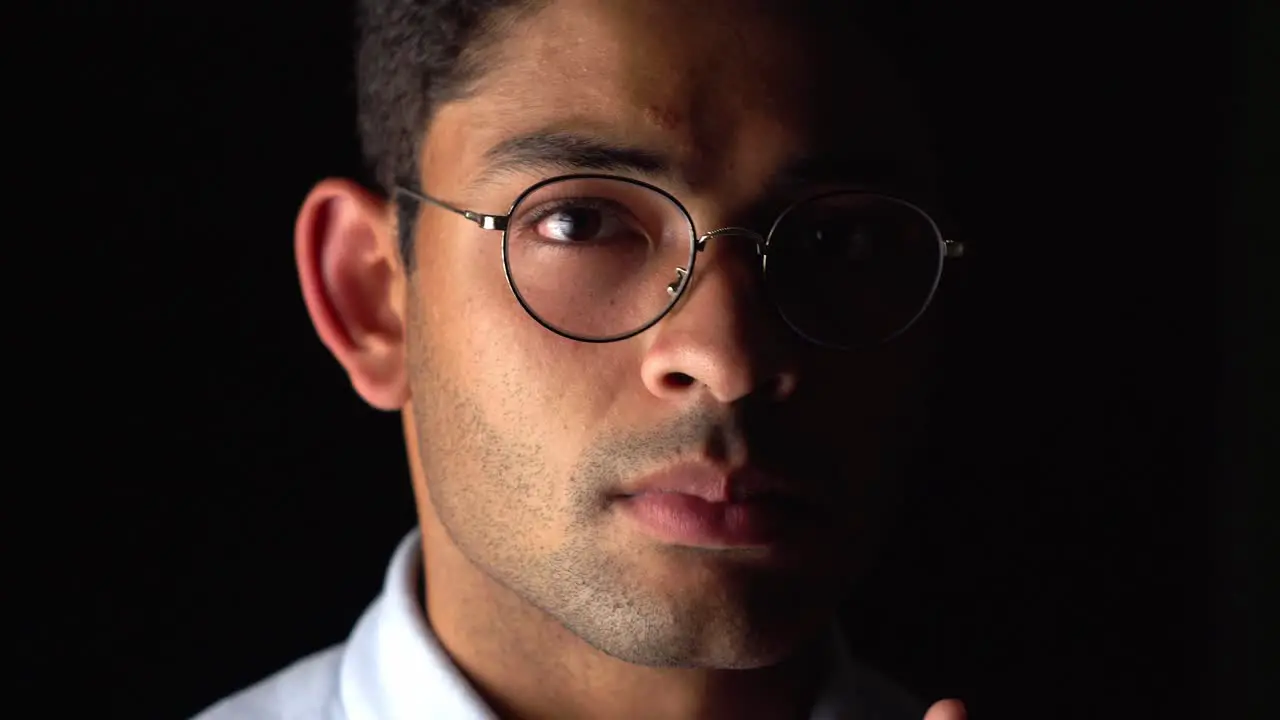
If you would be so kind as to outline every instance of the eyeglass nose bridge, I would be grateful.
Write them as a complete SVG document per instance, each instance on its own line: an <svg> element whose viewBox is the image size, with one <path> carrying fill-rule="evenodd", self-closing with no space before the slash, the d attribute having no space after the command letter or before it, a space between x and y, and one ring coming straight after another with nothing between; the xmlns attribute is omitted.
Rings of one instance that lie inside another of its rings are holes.
<svg viewBox="0 0 1280 720"><path fill-rule="evenodd" d="M749 239L755 244L757 257L764 257L767 243L766 238L756 231L746 228L731 226L710 231L701 235L695 244L695 251L700 252L704 251L708 240L719 237L728 236L737 236Z"/></svg>
<svg viewBox="0 0 1280 720"><path fill-rule="evenodd" d="M694 244L695 252L701 252L705 250L707 242L713 238L735 236L746 238L752 241L755 247L757 257L761 258L765 256L767 242L766 238L756 231L746 228L731 226L710 231L699 236ZM668 295L674 297L682 292L688 284L689 272L688 268L676 267L676 277L666 288Z"/></svg>

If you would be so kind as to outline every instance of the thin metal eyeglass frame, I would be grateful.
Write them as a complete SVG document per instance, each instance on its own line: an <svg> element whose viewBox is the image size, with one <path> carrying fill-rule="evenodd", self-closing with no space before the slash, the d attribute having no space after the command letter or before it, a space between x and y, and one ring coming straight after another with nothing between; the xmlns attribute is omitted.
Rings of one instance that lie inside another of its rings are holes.
<svg viewBox="0 0 1280 720"><path fill-rule="evenodd" d="M900 204L918 214L928 222L940 247L938 267L929 291L916 314L902 328L870 345L876 346L886 344L909 330L930 306L940 281L945 260L963 258L964 248L962 243L946 239L931 216L920 207L903 199L882 193L860 190L838 190L808 196L792 203L781 212L765 235L746 228L731 226L717 229L698 235L694 221L684 205L662 188L632 178L602 174L571 174L548 178L534 184L515 197L506 214L496 215L467 210L421 192L397 184L392 190L396 194L437 207L465 218L485 230L503 232L502 255L504 272L509 288L527 314L544 328L562 337L581 342L598 344L621 341L641 334L665 318L678 303L689 285L695 269L697 255L711 238L726 236L740 236L752 239L761 262L761 273L767 278L769 245L778 226L795 208L828 197L850 195L877 197ZM606 180L626 183L657 193L672 204L684 217L689 229L690 250L687 268L677 268L677 280L667 287L671 300L653 319L630 331L602 338L577 336L552 325L538 315L521 293L512 276L508 251L508 227L513 214L531 194L548 185L574 180ZM790 328L808 342L835 349L854 350L859 346L836 345L810 336L789 319L776 299L769 299Z"/></svg>

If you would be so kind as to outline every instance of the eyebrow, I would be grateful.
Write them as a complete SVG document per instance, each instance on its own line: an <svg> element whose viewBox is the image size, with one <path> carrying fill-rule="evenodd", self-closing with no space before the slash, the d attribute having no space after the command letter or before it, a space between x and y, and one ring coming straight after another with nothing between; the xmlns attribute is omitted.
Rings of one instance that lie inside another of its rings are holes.
<svg viewBox="0 0 1280 720"><path fill-rule="evenodd" d="M535 131L504 140L485 151L485 168L469 183L471 192L515 173L595 172L646 176L651 178L671 174L674 164L662 153L643 148L618 144L590 136L560 131ZM900 159L887 151L859 150L803 156L782 167L768 180L764 195L786 197L820 184L838 184L868 188L889 189L903 182Z"/></svg>
<svg viewBox="0 0 1280 720"><path fill-rule="evenodd" d="M499 143L485 152L486 167L469 183L472 189L489 184L511 173L528 172L573 172L584 171L655 176L669 173L671 168L669 160L659 153L641 148L624 146L583 135L552 131L540 131L512 137Z"/></svg>

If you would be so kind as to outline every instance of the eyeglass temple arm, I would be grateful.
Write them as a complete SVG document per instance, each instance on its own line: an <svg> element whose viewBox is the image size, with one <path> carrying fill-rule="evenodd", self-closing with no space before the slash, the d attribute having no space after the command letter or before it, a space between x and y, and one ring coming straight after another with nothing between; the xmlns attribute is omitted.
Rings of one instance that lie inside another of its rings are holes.
<svg viewBox="0 0 1280 720"><path fill-rule="evenodd" d="M943 239L944 249L944 257L948 259L957 259L964 257L965 248L964 243L947 239Z"/></svg>
<svg viewBox="0 0 1280 720"><path fill-rule="evenodd" d="M508 216L501 216L487 215L459 208L445 202L421 193L400 186L394 187L394 192L418 201L427 203L461 216L475 223L485 230L506 230Z"/></svg>

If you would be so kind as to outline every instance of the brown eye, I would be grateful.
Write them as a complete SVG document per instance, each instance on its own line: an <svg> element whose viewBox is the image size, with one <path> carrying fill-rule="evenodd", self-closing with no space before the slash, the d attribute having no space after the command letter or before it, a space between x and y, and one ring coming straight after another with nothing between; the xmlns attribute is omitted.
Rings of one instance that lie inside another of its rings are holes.
<svg viewBox="0 0 1280 720"><path fill-rule="evenodd" d="M627 227L615 214L605 209L586 207L564 207L553 211L537 222L535 227L538 235L547 240L564 243L583 243L608 240L627 232Z"/></svg>

